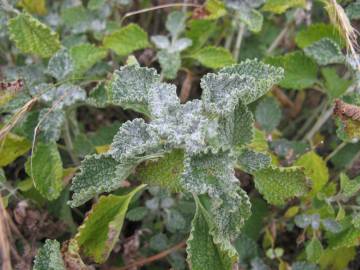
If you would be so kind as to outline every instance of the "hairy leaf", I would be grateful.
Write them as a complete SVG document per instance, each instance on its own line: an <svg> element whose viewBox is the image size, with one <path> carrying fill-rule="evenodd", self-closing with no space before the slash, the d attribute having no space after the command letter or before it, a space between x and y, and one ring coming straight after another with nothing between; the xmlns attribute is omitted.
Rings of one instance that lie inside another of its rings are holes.
<svg viewBox="0 0 360 270"><path fill-rule="evenodd" d="M178 11L174 11L168 15L165 26L166 28L170 33L172 37L176 39L185 29L185 23L187 18L187 14L184 12Z"/></svg>
<svg viewBox="0 0 360 270"><path fill-rule="evenodd" d="M180 53L178 52L170 52L166 50L160 50L157 55L159 62L161 66L162 72L165 78L169 79L173 79L176 77L177 73L181 66L181 60Z"/></svg>
<svg viewBox="0 0 360 270"><path fill-rule="evenodd" d="M55 78L59 81L64 79L71 74L74 70L74 65L73 60L67 48L63 48L58 51L50 58L46 72Z"/></svg>
<svg viewBox="0 0 360 270"><path fill-rule="evenodd" d="M262 129L268 132L270 132L274 130L279 124L281 120L282 114L282 112L275 98L270 97L266 97L259 102L256 108L255 115L256 120L259 124Z"/></svg>
<svg viewBox="0 0 360 270"><path fill-rule="evenodd" d="M222 247L218 244L214 243L213 237L211 233L214 226L211 216L204 207L197 196L195 196L196 212L192 222L192 226L189 238L187 244L188 261L192 270L200 270L204 269L211 270L230 270L234 261L234 255L222 249Z"/></svg>
<svg viewBox="0 0 360 270"><path fill-rule="evenodd" d="M348 176L344 173L341 173L340 176L340 186L342 194L348 198L349 198L357 193L360 189L360 177L356 177L355 179L350 180Z"/></svg>
<svg viewBox="0 0 360 270"><path fill-rule="evenodd" d="M279 205L284 204L286 200L291 198L305 194L308 190L305 176L302 170L298 167L278 168L273 167L269 167L254 173L255 179L255 185L257 189L265 198L268 202L272 204Z"/></svg>
<svg viewBox="0 0 360 270"><path fill-rule="evenodd" d="M109 195L100 197L99 201L97 203L92 209L81 226L80 227L75 239L81 250L85 255L93 259L95 262L100 263L105 262L117 241L123 224L128 206L131 200L135 194L145 187L145 185L141 185L126 195L122 196Z"/></svg>
<svg viewBox="0 0 360 270"><path fill-rule="evenodd" d="M60 139L61 131L62 126L65 120L65 115L64 111L60 110L54 110L46 108L40 111L39 118L39 135L41 140L45 142L55 142Z"/></svg>
<svg viewBox="0 0 360 270"><path fill-rule="evenodd" d="M253 174L257 171L261 170L270 166L271 164L271 158L268 154L251 150L249 149L245 149L240 152L240 153L237 159L238 162L241 168L247 172L251 174Z"/></svg>
<svg viewBox="0 0 360 270"><path fill-rule="evenodd" d="M31 158L27 162L26 166L26 170L27 174L31 176L35 187L40 193L44 197L49 200L53 200L58 198L64 186L63 181L63 174L62 161L57 146L55 142L49 143L43 143L39 142L36 146L33 153Z"/></svg>
<svg viewBox="0 0 360 270"><path fill-rule="evenodd" d="M222 68L222 67L234 64L235 62L232 55L231 54L227 49L220 47L208 46L197 50L193 55L192 53L191 57L198 61L203 65L210 68L215 69Z"/></svg>
<svg viewBox="0 0 360 270"><path fill-rule="evenodd" d="M352 82L348 80L340 78L335 69L333 68L323 68L322 70L321 68L321 73L325 80L325 87L328 94L331 99L335 99L338 98L343 95L351 84Z"/></svg>
<svg viewBox="0 0 360 270"><path fill-rule="evenodd" d="M219 73L224 73L233 75L236 74L241 76L245 76L252 79L255 85L253 85L251 90L241 92L240 99L246 104L250 103L256 100L265 94L275 84L279 83L282 78L283 80L284 72L282 68L272 66L264 63L256 59L251 60L246 60L238 64L228 67L221 69Z"/></svg>
<svg viewBox="0 0 360 270"><path fill-rule="evenodd" d="M151 185L159 186L163 188L166 188L173 192L178 192L182 190L180 183L181 177L184 170L184 164L183 166L184 156L184 152L181 150L173 150L173 152L167 153L163 157L158 160L152 161L153 160L146 161L137 167L136 172L137 179L144 183Z"/></svg>
<svg viewBox="0 0 360 270"><path fill-rule="evenodd" d="M134 166L130 164L126 165L120 164L107 154L103 154L101 155L93 155L85 157L81 164L79 173L73 178L71 189L73 191L72 200L68 202L71 207L76 207L84 203L100 193L113 191L121 186L123 182L122 181L131 173L134 168Z"/></svg>
<svg viewBox="0 0 360 270"><path fill-rule="evenodd" d="M20 13L15 17L9 20L8 23L10 38L22 52L27 53L32 53L40 56L46 58L51 57L60 47L60 43L58 34L50 29L49 27L39 21L35 18L28 14L24 13Z"/></svg>
<svg viewBox="0 0 360 270"><path fill-rule="evenodd" d="M60 245L58 241L54 240L47 239L44 245L39 249L38 253L35 258L33 270L66 270L65 266L60 250Z"/></svg>
<svg viewBox="0 0 360 270"><path fill-rule="evenodd" d="M344 63L345 59L345 57L341 51L340 46L330 38L323 38L319 40L304 48L304 51L307 56L313 59L320 65L327 65L331 64Z"/></svg>
<svg viewBox="0 0 360 270"><path fill-rule="evenodd" d="M145 48L149 46L148 38L147 34L141 27L136 24L131 23L117 31L114 32L104 38L103 43L105 47L111 49L121 56L125 56L137 50Z"/></svg>
<svg viewBox="0 0 360 270"><path fill-rule="evenodd" d="M130 109L147 114L149 114L147 106L148 104L148 98L147 98L149 89L151 88L153 84L160 81L160 76L157 74L155 69L143 68L138 67L134 65L122 67L114 73L113 77L109 85L109 90L112 102L123 107L125 109Z"/></svg>
<svg viewBox="0 0 360 270"><path fill-rule="evenodd" d="M47 12L46 5L46 1L44 0L22 0L20 1L19 1L18 5L25 9L28 12L32 14L34 14L42 16L46 14Z"/></svg>

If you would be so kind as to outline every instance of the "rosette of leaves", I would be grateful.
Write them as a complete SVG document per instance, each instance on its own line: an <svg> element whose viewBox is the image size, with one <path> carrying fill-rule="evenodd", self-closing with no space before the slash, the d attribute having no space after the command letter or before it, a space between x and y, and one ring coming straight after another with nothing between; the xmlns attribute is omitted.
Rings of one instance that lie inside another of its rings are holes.
<svg viewBox="0 0 360 270"><path fill-rule="evenodd" d="M180 53L192 45L192 40L184 37L182 38L179 36L184 32L187 15L185 12L176 11L169 14L166 22L165 26L170 35L170 37L163 35L155 35L151 37L151 41L155 44L156 48L159 49L157 55L164 77L168 79L174 79L177 73L181 66L181 58Z"/></svg>
<svg viewBox="0 0 360 270"><path fill-rule="evenodd" d="M201 81L203 92L201 100L196 100L181 104L176 94L176 86L160 82L159 77L154 69L142 68L136 65L125 66L116 71L113 78L108 84L109 100L129 108L141 108L138 112L146 112L149 120L135 119L122 125L113 140L109 152L99 155L88 156L81 164L80 171L73 180L71 189L74 193L69 204L73 207L81 205L99 193L112 191L121 186L123 180L133 173L140 180L150 185L158 186L177 192L192 193L197 209L193 220L191 232L188 242L188 261L193 269L202 269L205 264L211 269L231 269L231 265L236 261L237 253L231 242L239 235L242 226L250 214L250 202L248 196L240 187L234 172L238 156L253 140L254 118L247 106L267 93L271 87L282 79L283 73L282 69L265 64L255 59L222 69L217 73L206 74ZM265 166L252 166L254 174L258 177L257 186L269 201L278 204L291 197L301 195L305 188L303 182L302 173L296 169L283 170L272 168L268 160ZM274 180L273 186L266 181L267 177ZM265 158L260 154L258 161L262 162ZM135 79L141 76L141 80Z"/></svg>

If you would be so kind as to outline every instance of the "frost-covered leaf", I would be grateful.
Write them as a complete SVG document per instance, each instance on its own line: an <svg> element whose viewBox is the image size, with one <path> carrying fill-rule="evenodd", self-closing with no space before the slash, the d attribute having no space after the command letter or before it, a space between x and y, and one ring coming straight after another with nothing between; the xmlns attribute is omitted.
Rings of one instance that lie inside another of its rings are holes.
<svg viewBox="0 0 360 270"><path fill-rule="evenodd" d="M186 49L192 45L192 40L188 38L181 38L176 40L171 48L170 52L180 52Z"/></svg>
<svg viewBox="0 0 360 270"><path fill-rule="evenodd" d="M97 86L93 89L90 92L86 101L89 105L94 106L99 108L103 108L107 106L110 103L111 99L110 94L110 90L106 85L104 82L99 82Z"/></svg>
<svg viewBox="0 0 360 270"><path fill-rule="evenodd" d="M144 183L154 186L159 186L168 189L173 192L178 192L182 190L180 183L180 179L184 170L183 160L184 162L184 152L181 150L173 150L172 152L166 153L163 157L158 160L153 161L151 160L145 162L139 165L136 170L136 175L138 180Z"/></svg>
<svg viewBox="0 0 360 270"><path fill-rule="evenodd" d="M263 11L266 11L274 13L279 14L283 13L290 8L301 7L303 7L303 9L306 5L306 0L268 0L264 5L262 8Z"/></svg>
<svg viewBox="0 0 360 270"><path fill-rule="evenodd" d="M284 79L278 84L282 87L292 89L296 89L300 90L312 86L317 80L317 76L318 68L315 62L310 58L306 56L301 52L296 51L295 52L289 53L282 56L269 57L266 61L268 63L278 67L282 67L284 70Z"/></svg>
<svg viewBox="0 0 360 270"><path fill-rule="evenodd" d="M344 63L345 59L345 57L341 51L340 46L330 38L323 38L319 40L304 48L304 51L307 56L313 59L320 65L327 65L331 64Z"/></svg>
<svg viewBox="0 0 360 270"><path fill-rule="evenodd" d="M55 87L47 85L39 85L39 91L44 93L40 96L40 100L50 106L54 110L58 109L60 110L75 104L77 102L86 100L86 92L81 87L66 83L59 86L60 87Z"/></svg>
<svg viewBox="0 0 360 270"><path fill-rule="evenodd" d="M155 69L143 68L132 65L122 67L114 73L113 77L109 84L109 92L111 99L112 103L122 106L125 109L131 109L148 115L149 113L147 106L148 104L148 92L154 83L160 82L160 77L157 73Z"/></svg>
<svg viewBox="0 0 360 270"><path fill-rule="evenodd" d="M233 75L234 74L251 78L253 78L255 85L251 86L254 87L249 91L242 91L240 98L245 104L251 103L259 98L265 94L274 85L280 82L280 81L284 76L284 72L282 68L275 67L264 63L256 59L246 60L238 64L228 67L223 68L219 72Z"/></svg>
<svg viewBox="0 0 360 270"><path fill-rule="evenodd" d="M198 194L208 194L212 197L219 197L228 191L233 193L233 188L237 180L234 174L233 161L228 152L221 151L215 154L210 152L206 153L200 153L196 155L186 156L184 161L185 169L181 181L181 183L185 190Z"/></svg>
<svg viewBox="0 0 360 270"><path fill-rule="evenodd" d="M121 186L123 182L122 181L134 170L134 166L130 164L126 165L124 164L120 164L107 154L103 154L101 155L93 155L85 157L81 164L79 173L73 178L71 189L73 192L72 199L69 203L71 207L76 207L84 203L100 193L113 191Z"/></svg>
<svg viewBox="0 0 360 270"><path fill-rule="evenodd" d="M62 48L53 55L49 61L46 73L57 79L58 81L64 79L73 72L74 68L74 65L73 60L67 48Z"/></svg>
<svg viewBox="0 0 360 270"><path fill-rule="evenodd" d="M166 36L160 35L156 35L151 37L151 41L154 43L157 48L162 49L168 49L170 46L170 42L168 37Z"/></svg>
<svg viewBox="0 0 360 270"><path fill-rule="evenodd" d="M297 166L302 166L304 169L305 175L311 179L312 187L312 189L311 194L314 195L318 192L324 187L327 182L329 178L329 174L327 166L325 161L318 155L315 152L311 151L301 156L301 157L293 164Z"/></svg>
<svg viewBox="0 0 360 270"><path fill-rule="evenodd" d="M40 111L38 127L40 139L45 142L55 142L60 139L61 131L62 126L65 120L65 115L64 111L60 110L56 110L45 108Z"/></svg>
<svg viewBox="0 0 360 270"><path fill-rule="evenodd" d="M166 79L173 79L176 77L177 73L181 66L181 60L180 53L178 52L170 52L166 50L160 50L157 55L162 71L162 73Z"/></svg>
<svg viewBox="0 0 360 270"><path fill-rule="evenodd" d="M242 169L247 172L251 174L255 173L255 172L263 169L270 166L271 164L271 158L268 154L251 150L249 149L243 149L238 156L237 160Z"/></svg>
<svg viewBox="0 0 360 270"><path fill-rule="evenodd" d="M261 5L267 1L263 0L225 0L226 5L230 8L238 11L244 9L257 8L261 6Z"/></svg>
<svg viewBox="0 0 360 270"><path fill-rule="evenodd" d="M1 140L0 141L0 167L6 166L12 162L17 158L22 155L23 155L29 151L31 147L31 142L26 139L26 138L10 133L9 133Z"/></svg>
<svg viewBox="0 0 360 270"><path fill-rule="evenodd" d="M230 65L235 63L235 59L234 61L232 54L226 49L221 47L207 46L198 50L193 54L192 53L191 57L198 61L203 65L210 68L215 69Z"/></svg>
<svg viewBox="0 0 360 270"><path fill-rule="evenodd" d="M254 133L254 118L250 110L240 101L235 108L233 113L228 116L229 117L220 118L218 125L218 136L219 142L222 147L229 147L240 148L242 145L250 143L252 141Z"/></svg>
<svg viewBox="0 0 360 270"><path fill-rule="evenodd" d="M83 43L85 44L82 44L76 45L70 48L70 54L73 61L74 69L74 73L76 77L78 77L82 75L95 64L102 59L107 55L107 51L105 48L97 47L91 44Z"/></svg>
<svg viewBox="0 0 360 270"><path fill-rule="evenodd" d="M266 97L260 101L257 105L255 113L255 118L256 120L259 124L262 129L268 132L270 132L274 130L279 124L281 120L282 114L282 112L275 98L271 97Z"/></svg>
<svg viewBox="0 0 360 270"><path fill-rule="evenodd" d="M255 9L251 9L246 11L240 12L240 14L239 19L247 26L249 30L256 33L261 31L263 23L263 16L260 12Z"/></svg>
<svg viewBox="0 0 360 270"><path fill-rule="evenodd" d="M340 223L335 220L336 219L326 218L328 219L323 219L321 222L323 225L325 229L325 230L329 231L333 233L338 233L342 231L342 227Z"/></svg>
<svg viewBox="0 0 360 270"><path fill-rule="evenodd" d="M341 35L337 29L337 28L330 24L319 23L315 23L313 24L312 24L306 28L298 32L295 38L295 42L300 48L304 48L309 46L315 42L316 42L324 38L329 38L338 43L342 48L346 45Z"/></svg>
<svg viewBox="0 0 360 270"><path fill-rule="evenodd" d="M185 23L187 18L187 14L184 12L178 11L174 11L168 15L165 26L166 28L170 33L172 37L176 39L185 29Z"/></svg>
<svg viewBox="0 0 360 270"><path fill-rule="evenodd" d="M201 78L201 88L203 89L202 98L206 111L224 116L228 115L233 112L239 100L248 95L255 87L255 79L252 77L235 75L223 74L215 74L209 73Z"/></svg>
<svg viewBox="0 0 360 270"><path fill-rule="evenodd" d="M325 68L321 69L321 73L325 80L325 88L331 99L333 100L343 95L351 84L352 82L349 80L343 79L337 74L336 69L326 67L328 68Z"/></svg>
<svg viewBox="0 0 360 270"><path fill-rule="evenodd" d="M137 50L145 48L149 46L148 37L147 33L139 26L136 24L131 23L124 27L112 33L104 38L103 43L105 47L111 49L119 55L121 56L125 56Z"/></svg>
<svg viewBox="0 0 360 270"><path fill-rule="evenodd" d="M96 262L101 263L105 262L117 241L120 234L128 206L131 200L136 193L143 189L145 185L141 185L129 193L123 196L107 195L109 196L102 196L94 206L80 227L75 239L82 252Z"/></svg>
<svg viewBox="0 0 360 270"><path fill-rule="evenodd" d="M28 160L26 164L26 172L32 179L35 187L40 193L43 197L49 200L54 200L58 198L64 186L63 181L63 172L62 161L57 146L55 142L49 143L45 143L39 142L35 147L34 151L32 155Z"/></svg>
<svg viewBox="0 0 360 270"><path fill-rule="evenodd" d="M40 56L46 58L51 57L54 53L60 49L60 43L58 34L50 29L49 27L42 23L38 20L30 15L25 13L21 13L8 21L8 26L10 35L10 39L15 42L16 46L24 53L32 53Z"/></svg>
<svg viewBox="0 0 360 270"><path fill-rule="evenodd" d="M257 189L265 198L270 204L280 205L284 204L286 200L295 197L305 194L308 190L305 176L302 170L298 167L277 168L273 167L269 167L254 173L255 179L255 186Z"/></svg>
<svg viewBox="0 0 360 270"><path fill-rule="evenodd" d="M119 162L124 163L139 162L148 158L146 157L157 153L157 152L161 151L160 139L158 137L153 127L145 123L143 119L138 118L131 121L125 122L120 128L118 132L114 137L110 152L109 152L113 158Z"/></svg>
<svg viewBox="0 0 360 270"><path fill-rule="evenodd" d="M58 241L54 240L47 239L44 244L39 250L34 260L34 263L33 270L66 270L64 262L61 253L60 248L60 244Z"/></svg>
<svg viewBox="0 0 360 270"><path fill-rule="evenodd" d="M187 259L192 270L201 270L205 269L210 270L228 270L232 269L232 265L236 259L236 256L225 250L218 244L214 243L212 232L214 225L211 215L207 211L202 204L199 198L195 195L196 208L196 212L192 222L192 226L189 238L187 242L187 249L188 257Z"/></svg>

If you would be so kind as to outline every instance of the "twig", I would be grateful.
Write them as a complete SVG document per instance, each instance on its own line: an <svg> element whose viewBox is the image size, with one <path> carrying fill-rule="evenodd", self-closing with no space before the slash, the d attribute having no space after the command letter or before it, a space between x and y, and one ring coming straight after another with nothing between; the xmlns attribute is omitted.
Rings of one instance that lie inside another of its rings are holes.
<svg viewBox="0 0 360 270"><path fill-rule="evenodd" d="M183 248L186 246L186 242L184 241L172 247L157 254L147 258L145 258L135 262L123 267L117 268L111 268L111 270L126 270L142 266L161 259L165 257L171 253L175 251Z"/></svg>
<svg viewBox="0 0 360 270"><path fill-rule="evenodd" d="M10 246L9 242L8 235L10 235L10 231L8 227L6 211L3 203L3 199L0 194L0 246L1 264L2 268L1 269L11 270L12 269L10 253Z"/></svg>
<svg viewBox="0 0 360 270"><path fill-rule="evenodd" d="M288 23L279 34L272 43L266 52L267 54L271 54L275 48L277 48L280 43L283 39L287 33L289 29L291 24L289 23Z"/></svg>
<svg viewBox="0 0 360 270"><path fill-rule="evenodd" d="M345 142L343 142L336 147L325 159L326 163L328 161L334 156L343 148L347 145L347 142L343 141Z"/></svg>
<svg viewBox="0 0 360 270"><path fill-rule="evenodd" d="M181 103L185 103L188 99L190 95L191 91L192 82L193 80L193 76L191 71L187 69L184 69L186 73L186 77L183 83L180 94L180 99Z"/></svg>
<svg viewBox="0 0 360 270"><path fill-rule="evenodd" d="M130 17L131 16L144 13L149 12L156 10L161 9L172 7L185 7L183 6L190 7L198 8L202 7L202 5L189 3L171 3L173 4L168 4L160 5L152 7L139 10L131 12L126 13L121 20L120 24L122 24L126 18Z"/></svg>
<svg viewBox="0 0 360 270"><path fill-rule="evenodd" d="M244 33L245 33L245 24L241 22L239 28L235 45L234 52L233 51L235 61L238 62L239 58L241 45Z"/></svg>
<svg viewBox="0 0 360 270"><path fill-rule="evenodd" d="M71 137L68 120L66 119L65 118L64 127L64 138L65 146L70 157L74 164L77 166L80 164L80 160L78 158L73 152L74 148Z"/></svg>

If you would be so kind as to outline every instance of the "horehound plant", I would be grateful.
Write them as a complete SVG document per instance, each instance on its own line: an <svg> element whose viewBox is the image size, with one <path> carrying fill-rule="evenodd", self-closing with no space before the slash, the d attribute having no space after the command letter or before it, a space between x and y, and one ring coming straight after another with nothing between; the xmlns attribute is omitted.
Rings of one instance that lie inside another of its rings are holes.
<svg viewBox="0 0 360 270"><path fill-rule="evenodd" d="M71 188L73 195L69 203L71 207L78 207L99 194L117 190L130 175L135 179L151 186L159 186L181 194L192 194L196 210L187 244L188 262L193 270L202 269L231 269L238 256L233 244L234 239L238 236L245 221L251 213L251 204L248 196L235 176L234 168L240 168L254 175L256 187L270 203L279 204L292 197L301 195L307 191L307 186L303 172L297 167L279 168L272 164L270 155L254 141L254 118L247 106L264 95L283 78L283 70L263 63L257 60L247 60L239 64L224 68L216 73L210 73L201 78L202 95L201 100L194 100L181 104L177 95L175 86L161 81L155 69L140 67L136 64L122 67L114 73L111 80L105 86L94 91L103 91L92 95L106 97L108 103L116 104L144 114L146 119L138 118L123 124L115 136L108 152L87 156L81 164L80 171L73 180ZM120 231L129 202L136 192L145 186L140 186L128 195L119 197L114 195L101 196L72 241L72 248L99 263L106 260L115 243ZM101 236L96 236L96 229L101 229ZM100 99L94 98L91 102L96 103Z"/></svg>

